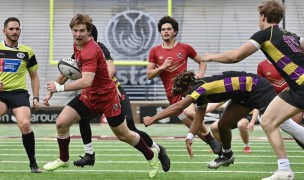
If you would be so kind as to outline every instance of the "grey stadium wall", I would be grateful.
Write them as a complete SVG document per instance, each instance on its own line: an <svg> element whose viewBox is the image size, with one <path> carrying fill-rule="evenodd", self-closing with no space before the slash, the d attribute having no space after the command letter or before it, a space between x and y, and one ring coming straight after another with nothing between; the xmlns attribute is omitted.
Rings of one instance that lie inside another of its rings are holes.
<svg viewBox="0 0 304 180"><path fill-rule="evenodd" d="M159 19L168 14L167 1L161 0L150 1L146 0L66 0L62 1L56 0L14 0L6 1L2 0L0 8L0 20L2 24L7 17L14 16L21 20L22 33L20 42L33 48L39 63L39 72L41 83L40 100L47 94L45 83L54 80L59 73L55 64L49 64L65 57L70 57L72 53L72 45L73 41L69 27L70 20L77 13L85 13L90 15L99 32L99 41L105 43L109 48L115 61L145 61L148 57L149 48L154 45L162 43L155 25ZM177 38L179 42L188 43L194 47L199 54L206 52L221 52L237 47L248 40L252 34L258 30L258 20L257 5L262 1L258 0L245 1L241 0L173 0L172 15L179 22L180 30ZM130 95L132 100L165 100L166 98L161 82L157 79L153 81L148 81L145 76L145 66L119 66L117 77ZM285 0L287 8L286 15L286 29L303 36L304 22L304 0ZM208 63L206 76L228 70L244 70L250 72L256 72L257 63L265 58L261 52L257 52L246 60L240 63L231 65L212 63ZM139 47L137 39L130 38L133 30L132 25L135 17L140 15L143 19L138 27L145 32L140 39L150 38L145 41L145 46ZM56 93L50 102L52 106L64 106L77 92ZM129 34L128 43L131 47L119 47L118 37L123 28ZM121 29L114 30L110 23L115 21L116 16L128 21L125 25L119 24ZM53 39L50 39L50 1L53 5ZM189 59L188 69L198 70L198 65ZM27 86L30 90L30 80ZM0 39L4 39L1 32ZM50 53L54 58L50 60ZM50 45L52 41L53 51Z"/></svg>

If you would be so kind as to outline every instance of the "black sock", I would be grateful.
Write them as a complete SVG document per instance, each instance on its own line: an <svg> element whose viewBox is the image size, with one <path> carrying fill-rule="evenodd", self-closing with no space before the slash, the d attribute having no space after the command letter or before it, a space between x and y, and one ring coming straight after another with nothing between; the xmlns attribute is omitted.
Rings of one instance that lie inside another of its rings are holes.
<svg viewBox="0 0 304 180"><path fill-rule="evenodd" d="M35 162L36 164L35 153L35 140L33 131L28 134L22 134L22 141L28 157L30 162L30 165L34 164Z"/></svg>
<svg viewBox="0 0 304 180"><path fill-rule="evenodd" d="M223 156L229 159L232 157L233 153L234 152L230 151L228 152L223 152Z"/></svg>

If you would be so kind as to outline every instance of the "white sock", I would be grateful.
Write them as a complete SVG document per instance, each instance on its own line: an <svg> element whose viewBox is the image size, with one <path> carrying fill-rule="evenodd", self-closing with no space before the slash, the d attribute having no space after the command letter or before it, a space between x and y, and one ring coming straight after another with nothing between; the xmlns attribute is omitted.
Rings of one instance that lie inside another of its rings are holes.
<svg viewBox="0 0 304 180"><path fill-rule="evenodd" d="M152 148L153 148L157 149L158 153L160 152L160 148L159 148L158 144L153 141L153 143L151 147Z"/></svg>
<svg viewBox="0 0 304 180"><path fill-rule="evenodd" d="M93 147L92 143L88 143L90 144L85 144L84 147L85 153L87 153L93 155L94 151L93 152Z"/></svg>
<svg viewBox="0 0 304 180"><path fill-rule="evenodd" d="M278 170L291 170L289 161L286 157L285 159L278 159Z"/></svg>
<svg viewBox="0 0 304 180"><path fill-rule="evenodd" d="M284 121L280 126L281 129L285 132L297 139L297 140L303 144L304 144L304 127L298 124L294 121L291 119L287 119L289 120Z"/></svg>

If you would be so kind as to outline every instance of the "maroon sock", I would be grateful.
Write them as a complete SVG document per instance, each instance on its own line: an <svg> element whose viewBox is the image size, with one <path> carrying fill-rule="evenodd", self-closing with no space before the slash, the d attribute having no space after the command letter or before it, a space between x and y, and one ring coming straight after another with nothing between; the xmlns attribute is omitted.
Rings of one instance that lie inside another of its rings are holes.
<svg viewBox="0 0 304 180"><path fill-rule="evenodd" d="M136 149L143 153L145 157L147 160L151 160L154 156L154 154L152 150L148 147L144 140L140 137L140 139L137 145L134 146Z"/></svg>
<svg viewBox="0 0 304 180"><path fill-rule="evenodd" d="M59 144L60 160L61 160L65 162L69 161L69 149L70 137L66 138L68 139L61 139L57 138L58 146Z"/></svg>
<svg viewBox="0 0 304 180"><path fill-rule="evenodd" d="M205 138L208 143L213 139L213 137L209 131L206 135L204 135Z"/></svg>

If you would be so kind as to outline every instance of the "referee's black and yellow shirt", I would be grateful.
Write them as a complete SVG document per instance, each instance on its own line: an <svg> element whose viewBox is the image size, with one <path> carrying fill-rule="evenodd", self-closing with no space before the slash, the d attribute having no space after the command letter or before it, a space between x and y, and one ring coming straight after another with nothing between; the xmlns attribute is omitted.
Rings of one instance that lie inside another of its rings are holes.
<svg viewBox="0 0 304 180"><path fill-rule="evenodd" d="M219 102L228 101L226 100L232 99L235 101L241 102L246 100L250 98L251 93L259 82L259 77L254 74L243 72L231 71L227 71L220 74L207 77L200 79L198 84L196 84L189 95L195 99L197 106L204 107L210 102L214 103Z"/></svg>
<svg viewBox="0 0 304 180"><path fill-rule="evenodd" d="M36 71L38 68L37 60L33 51L30 47L24 45L19 43L16 47L10 47L6 46L5 42L3 40L0 44L0 79L3 83L4 85L4 91L9 91L22 89L27 90L26 81L26 72L29 71L29 72Z"/></svg>
<svg viewBox="0 0 304 180"><path fill-rule="evenodd" d="M276 69L286 81L291 89L295 90L304 88L304 57L303 52L300 45L301 38L296 35L281 28L277 24L266 29L260 31L254 34L249 40L257 49L261 49L265 56L269 59ZM302 95L304 95L304 92L301 91Z"/></svg>

